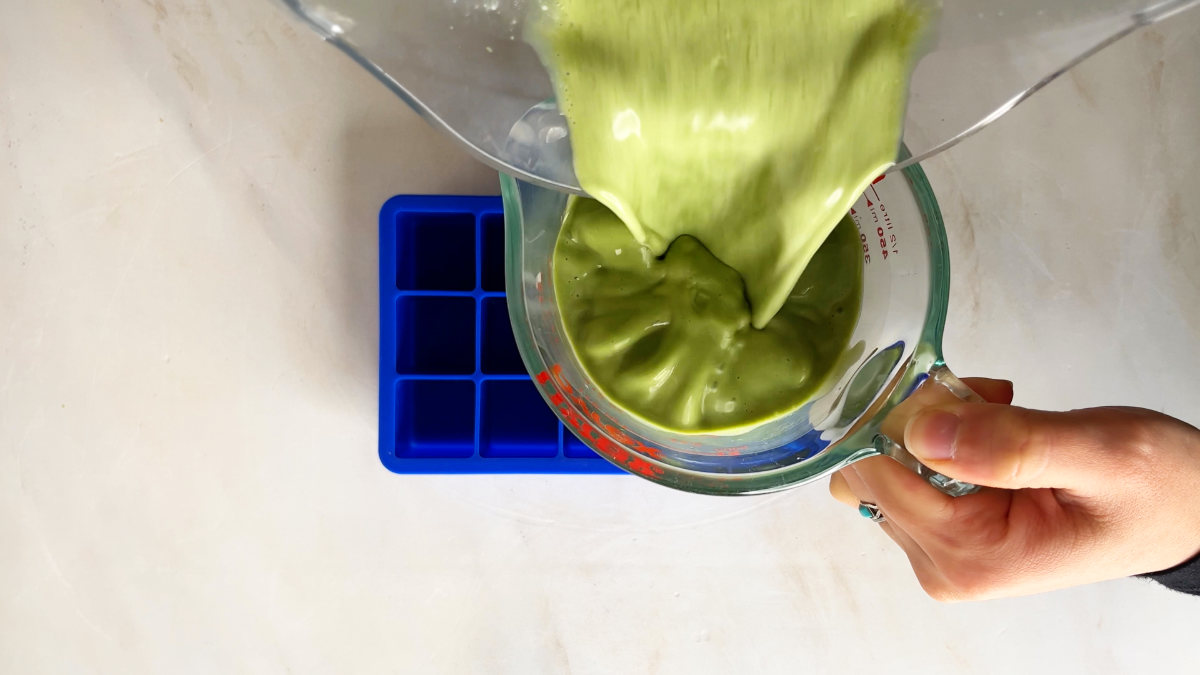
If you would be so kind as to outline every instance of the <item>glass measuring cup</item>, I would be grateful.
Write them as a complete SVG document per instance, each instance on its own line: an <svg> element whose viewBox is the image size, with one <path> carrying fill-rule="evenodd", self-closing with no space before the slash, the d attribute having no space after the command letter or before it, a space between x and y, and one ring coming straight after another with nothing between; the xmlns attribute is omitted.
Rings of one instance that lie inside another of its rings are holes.
<svg viewBox="0 0 1200 675"><path fill-rule="evenodd" d="M566 123L552 101L552 84L532 47L523 40L523 27L529 12L547 11L549 0L281 0L311 28L374 75L435 127L456 139L476 157L502 172L542 186L578 193ZM923 0L941 7L933 37L911 80L903 137L913 153L896 168L923 160L981 130L1078 62L1133 31L1200 4L1200 0Z"/></svg>
<svg viewBox="0 0 1200 675"><path fill-rule="evenodd" d="M586 374L567 341L555 297L552 258L568 195L501 175L505 216L506 280L510 317L519 352L549 405L569 429L596 452L629 471L656 482L687 491L715 494L763 493L814 480L864 457L885 454L897 459L949 494L965 494L975 488L932 472L915 460L901 445L904 422L915 409L944 399L978 398L943 365L940 340L946 313L949 271L945 234L939 209L922 170L916 165L880 177L855 204L851 214L859 228L863 259L863 297L861 314L847 347L816 398L801 408L741 434L672 434L628 414L601 392Z"/></svg>

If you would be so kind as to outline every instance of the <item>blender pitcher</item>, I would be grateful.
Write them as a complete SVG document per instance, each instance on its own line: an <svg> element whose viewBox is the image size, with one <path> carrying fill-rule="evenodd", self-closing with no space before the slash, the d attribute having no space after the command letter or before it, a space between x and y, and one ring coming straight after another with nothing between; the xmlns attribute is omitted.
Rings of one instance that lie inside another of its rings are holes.
<svg viewBox="0 0 1200 675"><path fill-rule="evenodd" d="M946 368L941 356L941 337L946 314L949 268L945 233L937 203L920 167L915 165L877 178L851 209L862 242L863 295L860 316L849 343L817 396L799 409L740 434L673 434L628 414L592 383L568 343L557 304L551 264L569 195L502 175L506 241L506 280L510 316L518 348L541 393L565 425L596 452L629 471L656 482L687 491L714 494L748 494L776 490L814 480L865 457L884 454L899 460L948 494L962 495L977 488L934 473L919 463L902 445L904 423L910 412L943 399L981 400Z"/></svg>
<svg viewBox="0 0 1200 675"><path fill-rule="evenodd" d="M554 105L550 80L532 47L523 40L523 28L532 13L550 11L554 0L282 0L314 30L378 78L437 129L452 136L475 156L499 171L545 187L579 193L565 120ZM1196 0L915 0L939 7L930 45L918 63L911 79L904 134L911 156L899 162L898 168L923 160L984 128L1075 64L1127 34L1200 3Z"/></svg>

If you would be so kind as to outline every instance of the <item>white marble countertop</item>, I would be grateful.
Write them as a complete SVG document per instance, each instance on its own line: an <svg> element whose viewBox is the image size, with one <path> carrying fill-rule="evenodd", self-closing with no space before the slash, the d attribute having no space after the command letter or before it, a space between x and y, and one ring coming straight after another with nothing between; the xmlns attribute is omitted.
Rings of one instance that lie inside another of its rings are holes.
<svg viewBox="0 0 1200 675"><path fill-rule="evenodd" d="M226 0L63 0L0 6L0 672L392 672L581 673L808 672L1041 673L1183 672L1200 661L1200 601L1138 580L1122 580L1030 598L945 606L924 597L902 557L881 532L813 486L758 499L717 499L679 494L630 477L403 477L386 472L376 456L376 212L395 193L494 193L497 178L429 129L365 73L265 2ZM1013 378L1019 404L1061 409L1109 402L1147 406L1200 423L1200 159L1200 11L1122 42L1077 70L988 131L925 165L947 218L956 273L945 348L958 371Z"/></svg>

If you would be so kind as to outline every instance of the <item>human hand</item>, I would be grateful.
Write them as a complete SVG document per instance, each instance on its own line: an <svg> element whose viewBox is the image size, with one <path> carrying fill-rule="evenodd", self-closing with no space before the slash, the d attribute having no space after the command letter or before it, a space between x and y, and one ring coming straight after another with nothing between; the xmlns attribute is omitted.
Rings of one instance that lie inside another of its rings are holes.
<svg viewBox="0 0 1200 675"><path fill-rule="evenodd" d="M903 433L907 449L934 471L985 487L978 493L951 499L889 457L872 457L855 463L831 477L830 490L836 499L857 508L860 502L876 503L885 516L882 529L904 550L922 587L933 598L944 601L971 600L1028 594L1171 568L1200 553L1200 431L1180 421L1149 410L1111 407L1063 412L1042 412L1010 406L1013 386L1009 382L976 378L965 381L989 403L944 403L920 410L908 422Z"/></svg>

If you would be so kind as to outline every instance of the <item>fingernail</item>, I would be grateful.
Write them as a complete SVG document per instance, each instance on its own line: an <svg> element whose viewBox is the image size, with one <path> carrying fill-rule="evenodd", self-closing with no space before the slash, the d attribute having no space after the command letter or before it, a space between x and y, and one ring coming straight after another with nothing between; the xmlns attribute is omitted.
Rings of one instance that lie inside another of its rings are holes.
<svg viewBox="0 0 1200 675"><path fill-rule="evenodd" d="M955 453L955 441L960 423L960 419L954 414L944 411L933 411L922 415L919 424L918 433L914 434L913 445L910 449L916 456L936 460L949 460L953 458Z"/></svg>

